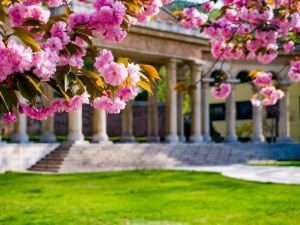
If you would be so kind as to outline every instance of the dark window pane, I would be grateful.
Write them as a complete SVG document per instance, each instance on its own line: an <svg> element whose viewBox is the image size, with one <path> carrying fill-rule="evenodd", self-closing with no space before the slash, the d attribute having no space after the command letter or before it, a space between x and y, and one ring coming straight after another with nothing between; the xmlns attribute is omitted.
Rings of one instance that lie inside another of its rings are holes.
<svg viewBox="0 0 300 225"><path fill-rule="evenodd" d="M239 102L235 103L237 104L237 119L240 120L248 119L252 119L252 107L251 102L247 101L248 102Z"/></svg>
<svg viewBox="0 0 300 225"><path fill-rule="evenodd" d="M278 101L275 105L266 107L267 117L268 118L279 118L279 103Z"/></svg>
<svg viewBox="0 0 300 225"><path fill-rule="evenodd" d="M217 104L210 104L210 116L211 120L215 120L216 121L221 120L225 120L225 103L219 103Z"/></svg>

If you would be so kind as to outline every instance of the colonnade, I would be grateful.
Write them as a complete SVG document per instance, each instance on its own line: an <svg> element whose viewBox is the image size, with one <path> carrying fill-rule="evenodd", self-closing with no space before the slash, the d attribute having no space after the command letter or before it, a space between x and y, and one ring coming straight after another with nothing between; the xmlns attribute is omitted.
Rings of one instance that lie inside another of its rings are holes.
<svg viewBox="0 0 300 225"><path fill-rule="evenodd" d="M191 74L191 83L196 83L196 87L190 91L191 101L191 126L189 142L196 143L211 142L210 129L210 115L209 102L210 88L209 84L212 80L209 78L203 78L201 82L196 82L200 80L203 69L203 62L192 62L184 64L176 59L171 59L166 64L167 74L166 78L167 86L166 101L165 142L172 143L185 142L186 138L184 134L183 99L183 93L175 90L176 82L185 80L185 71L190 68ZM238 140L236 133L236 102L235 98L236 90L235 85L239 82L236 78L227 80L232 84L232 91L230 95L226 100L226 133L225 142L237 142ZM160 142L159 127L159 116L158 107L157 92L154 88L153 95L148 97L148 132L147 136L148 142ZM282 84L281 89L285 92L285 96L280 102L279 133L278 142L286 142L290 141L289 132L288 91L288 84ZM93 116L93 132L92 141L100 143L109 143L109 139L107 133L106 112L102 110L94 109ZM84 142L84 136L82 130L82 107L77 111L68 114L68 141L78 143ZM134 142L133 127L134 120L132 114L133 103L131 100L122 112L122 129L121 142ZM255 143L261 143L265 141L263 134L263 125L262 108L258 107L253 107L253 134L251 140ZM22 114L18 114L12 137L12 142L28 142L26 117ZM54 127L54 118L50 117L42 123L41 142L55 142ZM47 93L49 97L51 93Z"/></svg>

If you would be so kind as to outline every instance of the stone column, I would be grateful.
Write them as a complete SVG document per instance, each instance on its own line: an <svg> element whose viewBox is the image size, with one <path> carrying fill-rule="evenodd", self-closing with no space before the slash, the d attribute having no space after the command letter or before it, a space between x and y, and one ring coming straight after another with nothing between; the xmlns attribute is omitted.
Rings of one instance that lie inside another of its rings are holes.
<svg viewBox="0 0 300 225"><path fill-rule="evenodd" d="M237 142L236 129L236 108L235 91L235 86L232 82L232 90L229 96L227 97L226 102L226 133L225 142Z"/></svg>
<svg viewBox="0 0 300 225"><path fill-rule="evenodd" d="M23 143L27 143L29 140L29 138L27 134L27 118L24 114L17 112L16 113L16 121L14 125L14 133L13 133L11 138L12 140L12 142ZM17 92L17 96L20 102L24 102L24 100L22 96L18 93Z"/></svg>
<svg viewBox="0 0 300 225"><path fill-rule="evenodd" d="M94 109L93 112L93 134L92 141L98 143L110 143L109 138L107 134L107 115L104 109Z"/></svg>
<svg viewBox="0 0 300 225"><path fill-rule="evenodd" d="M202 100L201 98L202 102L202 130L203 140L206 142L211 142L210 129L210 118L209 99L209 89L210 91L209 83L214 80L213 79L207 78L203 78L202 83Z"/></svg>
<svg viewBox="0 0 300 225"><path fill-rule="evenodd" d="M191 73L192 71L191 79L191 83L194 84L196 83L196 87L191 92L191 108L192 112L191 117L191 132L190 141L194 143L198 143L203 141L203 139L201 131L201 125L202 127L201 120L201 80L200 82L201 76L202 68L201 64L192 63L191 68Z"/></svg>
<svg viewBox="0 0 300 225"><path fill-rule="evenodd" d="M69 130L68 137L68 141L81 144L79 143L85 143L84 138L84 136L82 132L82 105L81 105L76 112L72 112L68 113L68 120L69 118L68 125L68 132Z"/></svg>
<svg viewBox="0 0 300 225"><path fill-rule="evenodd" d="M185 142L186 140L186 138L184 132L184 113L183 109L184 105L184 92L180 91L177 91L177 125L179 140L181 142ZM187 68L183 65L182 65L178 67L177 72L178 70L177 82L184 82L185 80L185 73Z"/></svg>
<svg viewBox="0 0 300 225"><path fill-rule="evenodd" d="M265 141L265 139L263 135L263 131L262 116L262 109L264 109L260 106L261 107L252 106L252 112L253 128L253 132L252 136L251 141L255 143L261 143ZM256 94L258 90L256 87L253 87L253 90Z"/></svg>
<svg viewBox="0 0 300 225"><path fill-rule="evenodd" d="M290 135L290 130L289 111L289 95L288 88L289 84L288 83L280 85L280 88L284 93L285 94L283 98L279 101L279 131L278 129L279 132L277 140L277 142L282 143L289 143L291 142Z"/></svg>
<svg viewBox="0 0 300 225"><path fill-rule="evenodd" d="M172 59L168 62L167 67L167 86L166 113L166 142L173 143L177 143L179 140L177 133L177 92L175 89L176 84L177 68L177 60L173 59Z"/></svg>
<svg viewBox="0 0 300 225"><path fill-rule="evenodd" d="M51 116L46 119L47 120L42 121L41 141L42 142L48 142L46 143L56 142L56 137L54 133L54 116ZM49 104L53 99L53 94L52 89L47 85L45 85L43 86L45 94L48 98L50 100Z"/></svg>
<svg viewBox="0 0 300 225"><path fill-rule="evenodd" d="M133 124L132 111L132 107L133 101L128 101L126 107L122 112L122 131L121 142L135 142L134 136L133 133Z"/></svg>
<svg viewBox="0 0 300 225"><path fill-rule="evenodd" d="M158 116L157 91L154 87L153 91L153 95L149 96L148 97L148 133L147 138L148 142L160 142L159 131L158 119L159 120Z"/></svg>

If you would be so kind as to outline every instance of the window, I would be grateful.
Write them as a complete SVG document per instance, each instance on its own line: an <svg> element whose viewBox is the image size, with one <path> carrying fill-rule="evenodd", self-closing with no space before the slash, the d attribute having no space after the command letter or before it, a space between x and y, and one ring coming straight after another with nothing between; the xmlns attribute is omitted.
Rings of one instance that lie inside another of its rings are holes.
<svg viewBox="0 0 300 225"><path fill-rule="evenodd" d="M240 120L252 119L252 106L250 101L246 101L244 102L239 102L235 103L237 104L237 119Z"/></svg>
<svg viewBox="0 0 300 225"><path fill-rule="evenodd" d="M278 101L275 105L266 107L266 112L267 114L266 113L267 118L272 119L280 118L279 117L279 103Z"/></svg>
<svg viewBox="0 0 300 225"><path fill-rule="evenodd" d="M220 103L216 104L210 104L210 117L212 121L214 120L216 121L225 120L225 103Z"/></svg>

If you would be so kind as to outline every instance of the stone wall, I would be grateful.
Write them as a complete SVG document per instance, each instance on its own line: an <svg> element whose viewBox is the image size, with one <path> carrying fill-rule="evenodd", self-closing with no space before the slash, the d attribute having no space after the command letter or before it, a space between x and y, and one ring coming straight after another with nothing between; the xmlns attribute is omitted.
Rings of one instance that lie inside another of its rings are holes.
<svg viewBox="0 0 300 225"><path fill-rule="evenodd" d="M51 144L31 143L33 144L0 144L0 172L11 171L25 171L39 160L55 149L59 144L55 143Z"/></svg>

